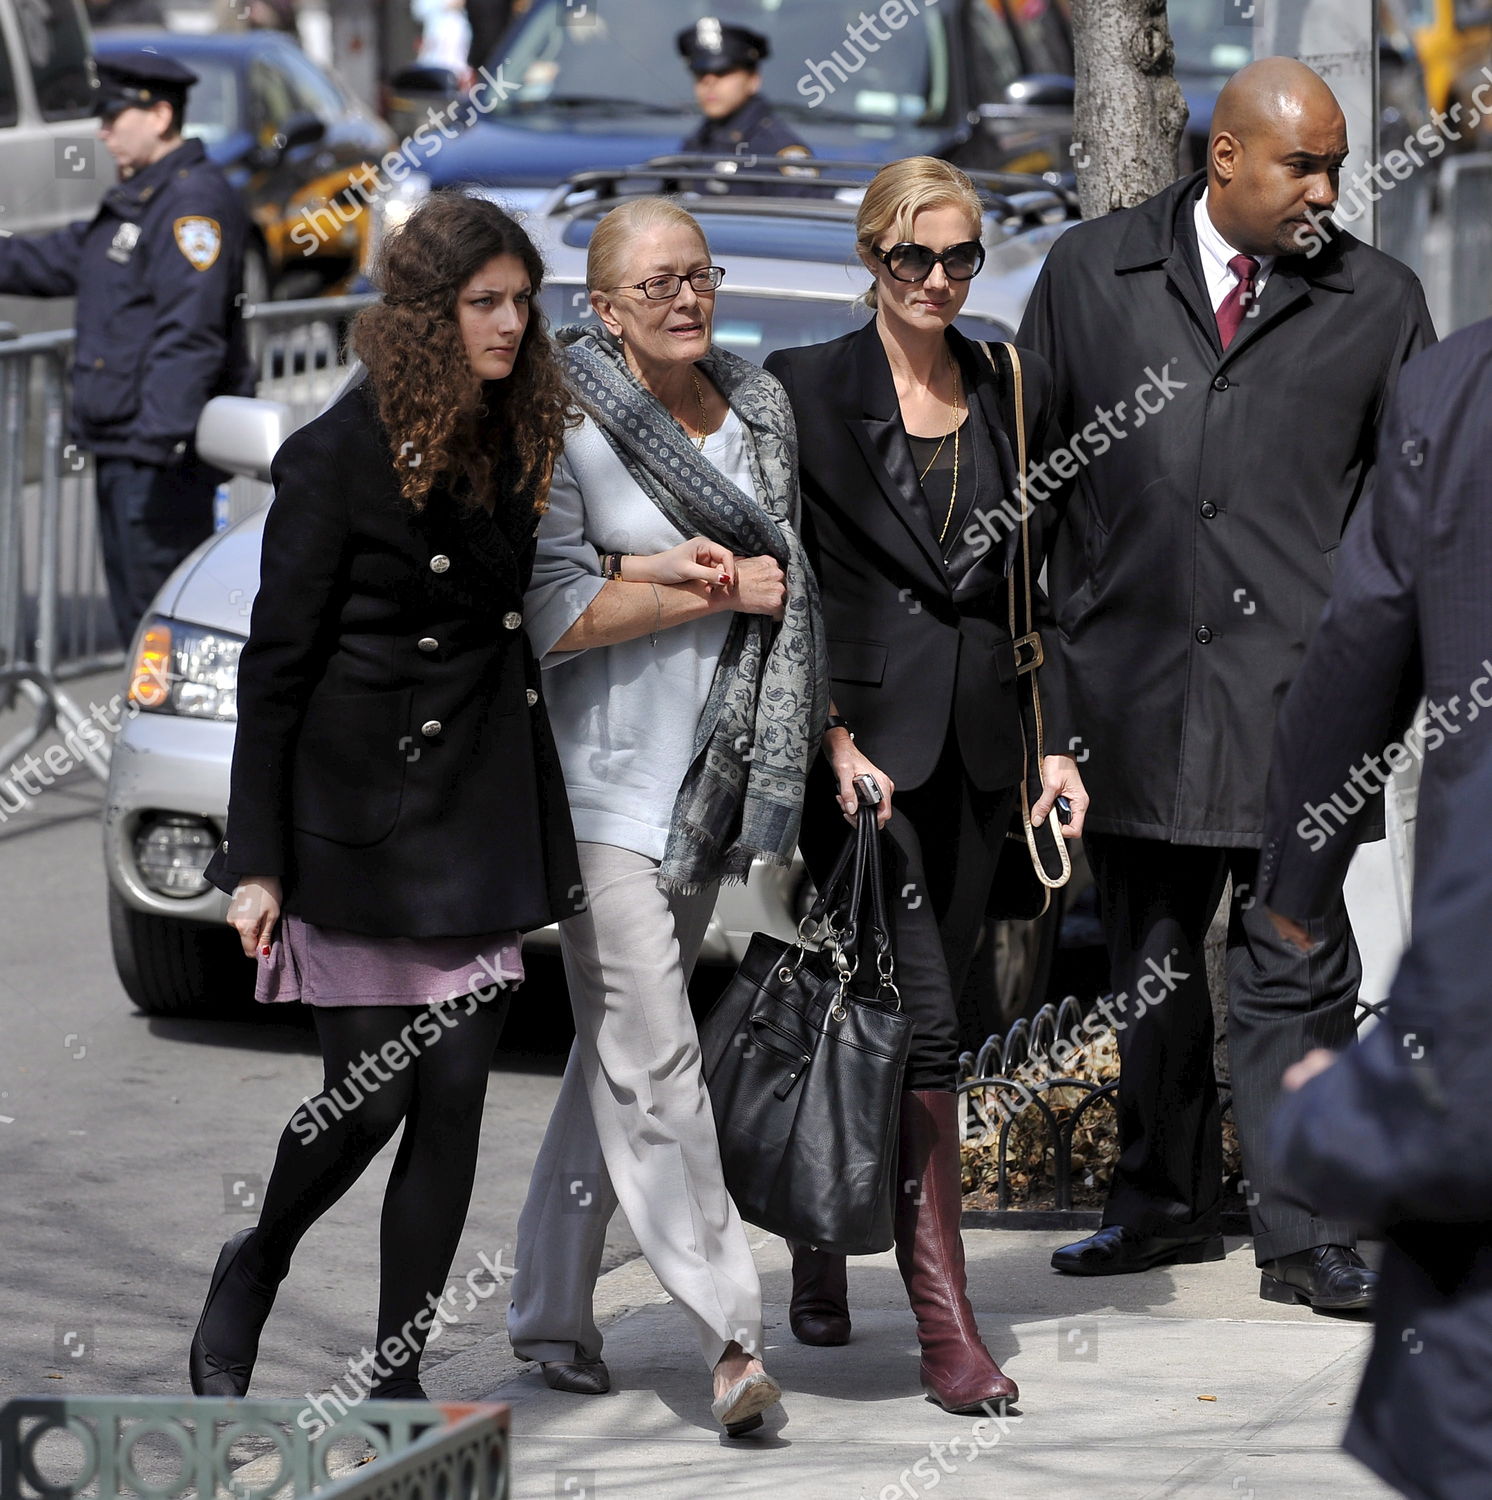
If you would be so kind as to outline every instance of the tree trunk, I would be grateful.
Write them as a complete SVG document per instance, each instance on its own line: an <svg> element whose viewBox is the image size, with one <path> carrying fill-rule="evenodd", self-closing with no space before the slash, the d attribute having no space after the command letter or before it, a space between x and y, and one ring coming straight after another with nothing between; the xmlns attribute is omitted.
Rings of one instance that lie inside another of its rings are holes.
<svg viewBox="0 0 1492 1500"><path fill-rule="evenodd" d="M1089 218L1139 204L1176 179L1179 141L1187 119L1187 106L1173 74L1174 54L1164 0L1073 0L1076 92L1073 155L1083 216Z"/></svg>

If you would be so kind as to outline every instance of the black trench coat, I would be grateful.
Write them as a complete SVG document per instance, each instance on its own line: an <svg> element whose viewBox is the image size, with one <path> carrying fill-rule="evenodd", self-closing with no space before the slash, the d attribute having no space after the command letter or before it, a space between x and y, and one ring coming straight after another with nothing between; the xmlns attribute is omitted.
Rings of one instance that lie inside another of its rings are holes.
<svg viewBox="0 0 1492 1500"><path fill-rule="evenodd" d="M1062 675L1096 831L1212 846L1257 846L1262 840L1265 784L1275 718L1329 594L1333 555L1349 517L1371 486L1376 430L1401 364L1435 338L1421 288L1409 269L1342 231L1318 254L1276 260L1258 305L1224 353L1202 281L1191 213L1204 181L1198 172L1136 208L1076 226L1056 241L1042 270L1018 337L1054 367L1057 418L1075 462L1050 467L1064 512L1049 561L1049 596L1057 627L1048 649Z"/></svg>
<svg viewBox="0 0 1492 1500"><path fill-rule="evenodd" d="M458 936L533 929L577 911L583 900L568 805L521 611L532 565L536 524L529 499L500 501L493 523L467 516L437 487L419 514L403 500L371 389L366 381L285 442L272 466L276 495L265 524L260 586L238 672L239 714L226 836L206 873L224 891L246 875L281 875L285 910L317 924L383 937Z"/></svg>

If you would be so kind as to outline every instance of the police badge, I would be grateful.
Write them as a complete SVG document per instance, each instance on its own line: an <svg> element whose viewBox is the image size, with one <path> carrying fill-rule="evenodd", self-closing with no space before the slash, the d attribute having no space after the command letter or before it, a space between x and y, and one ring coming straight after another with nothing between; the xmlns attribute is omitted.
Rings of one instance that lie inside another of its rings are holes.
<svg viewBox="0 0 1492 1500"><path fill-rule="evenodd" d="M176 243L182 254L197 271L206 271L215 263L220 252L222 239L221 228L216 220L206 217L186 217L175 220L173 228Z"/></svg>

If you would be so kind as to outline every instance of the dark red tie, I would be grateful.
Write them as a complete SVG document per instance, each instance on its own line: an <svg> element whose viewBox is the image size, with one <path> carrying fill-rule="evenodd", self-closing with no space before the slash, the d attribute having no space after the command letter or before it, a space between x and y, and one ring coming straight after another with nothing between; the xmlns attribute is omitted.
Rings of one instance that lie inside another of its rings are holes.
<svg viewBox="0 0 1492 1500"><path fill-rule="evenodd" d="M1227 350L1253 304L1255 296L1255 279L1260 263L1252 256L1239 254L1229 260L1228 268L1238 280L1217 309L1216 317L1223 349Z"/></svg>

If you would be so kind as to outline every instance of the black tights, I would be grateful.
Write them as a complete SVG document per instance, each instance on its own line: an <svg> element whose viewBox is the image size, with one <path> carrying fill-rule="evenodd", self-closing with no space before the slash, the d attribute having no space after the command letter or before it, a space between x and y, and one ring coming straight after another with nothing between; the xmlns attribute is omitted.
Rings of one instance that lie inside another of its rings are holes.
<svg viewBox="0 0 1492 1500"><path fill-rule="evenodd" d="M481 1002L469 998L439 1006L321 1007L314 1012L326 1072L322 1092L298 1107L281 1138L257 1230L240 1253L235 1269L265 1292L283 1279L301 1237L350 1188L403 1121L405 1126L384 1196L381 1225L381 1280L376 1347L395 1337L410 1350L396 1376L415 1381L426 1337L411 1321L442 1292L463 1229L472 1189L487 1079L506 1011L507 997ZM204 1331L210 1346L229 1354L240 1337L232 1294L215 1302L223 1315ZM379 1055L389 1043L400 1043L408 1064L395 1071Z"/></svg>

